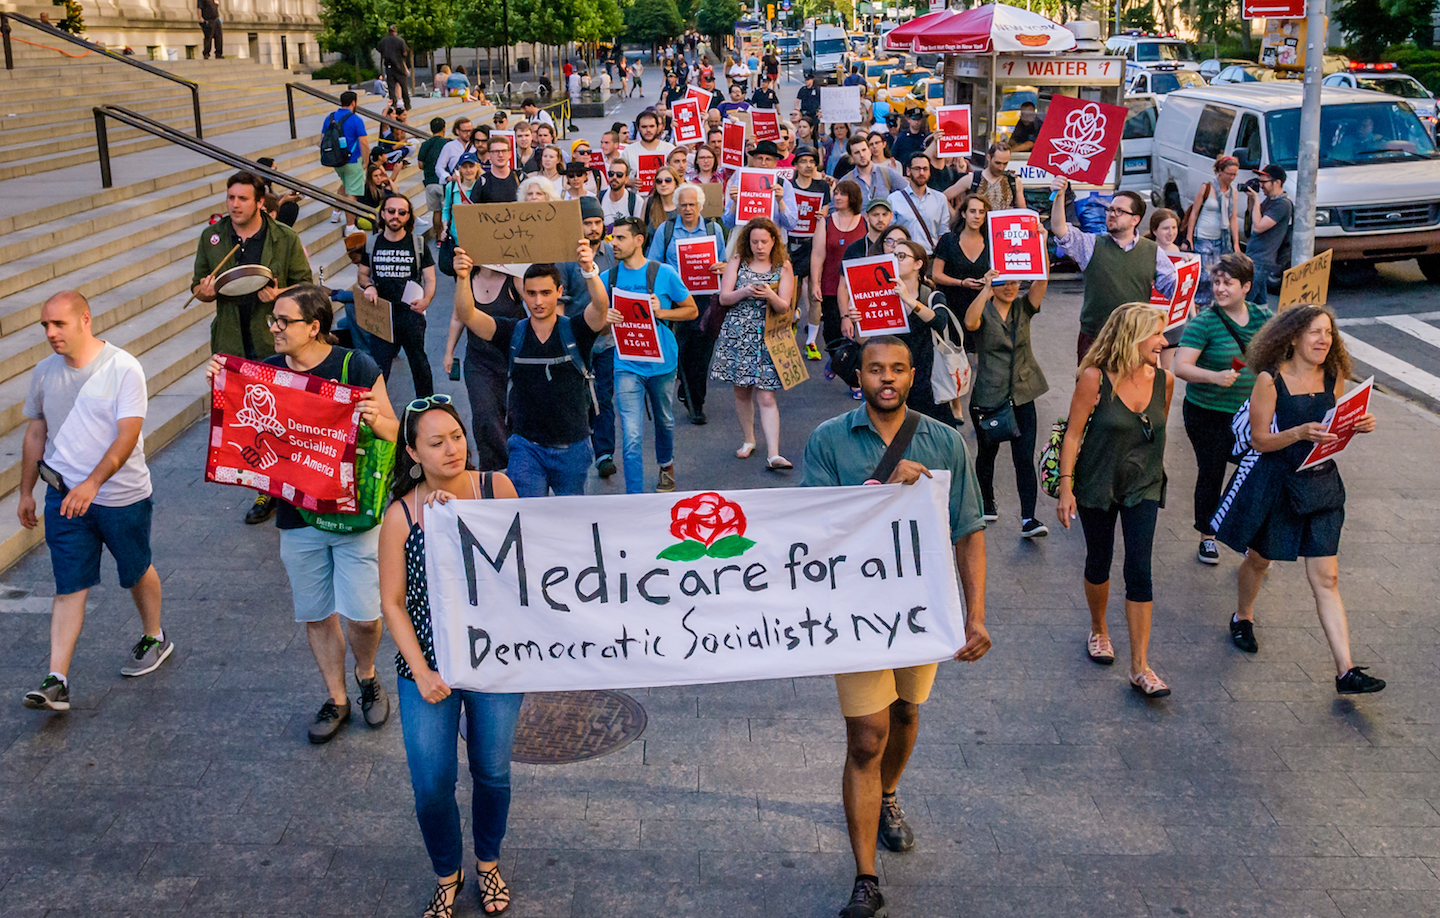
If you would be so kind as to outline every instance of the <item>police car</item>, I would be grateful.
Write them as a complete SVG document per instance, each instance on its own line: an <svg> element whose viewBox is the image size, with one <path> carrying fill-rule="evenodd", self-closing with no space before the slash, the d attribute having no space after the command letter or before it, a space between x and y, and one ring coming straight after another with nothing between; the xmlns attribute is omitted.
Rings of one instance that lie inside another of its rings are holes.
<svg viewBox="0 0 1440 918"><path fill-rule="evenodd" d="M1176 90L1205 85L1205 80L1199 71L1184 69L1177 63L1155 64L1148 67L1140 67L1127 62L1126 93L1132 95L1163 95Z"/></svg>
<svg viewBox="0 0 1440 918"><path fill-rule="evenodd" d="M1434 95L1414 77L1399 71L1395 63L1376 63L1368 64L1351 61L1343 72L1333 73L1323 79L1323 85L1372 90L1403 98L1408 102L1422 122L1435 134L1437 127L1437 104Z"/></svg>

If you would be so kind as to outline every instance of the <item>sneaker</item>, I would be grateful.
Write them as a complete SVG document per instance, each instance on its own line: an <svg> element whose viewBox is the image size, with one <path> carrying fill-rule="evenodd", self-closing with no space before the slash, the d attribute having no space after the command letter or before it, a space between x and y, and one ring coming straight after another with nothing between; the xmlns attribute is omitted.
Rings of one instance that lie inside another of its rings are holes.
<svg viewBox="0 0 1440 918"><path fill-rule="evenodd" d="M659 468L659 477L656 490L659 492L673 492L676 486L674 474L674 470L673 466Z"/></svg>
<svg viewBox="0 0 1440 918"><path fill-rule="evenodd" d="M37 690L29 692L24 696L23 703L26 708L57 711L68 711L70 707L68 685L69 684L48 673Z"/></svg>
<svg viewBox="0 0 1440 918"><path fill-rule="evenodd" d="M309 741L313 744L323 744L329 742L350 718L351 706L347 700L342 706L328 699L320 709L308 730Z"/></svg>
<svg viewBox="0 0 1440 918"><path fill-rule="evenodd" d="M608 456L601 459L597 464L597 472L602 479L608 478L616 474L618 470L616 465L611 457Z"/></svg>
<svg viewBox="0 0 1440 918"><path fill-rule="evenodd" d="M162 635L160 639L145 635L132 647L131 654L133 661L121 668L122 676L132 677L141 676L154 671L170 656L174 649L174 643Z"/></svg>
<svg viewBox="0 0 1440 918"><path fill-rule="evenodd" d="M864 397L861 389L857 388L853 388L850 390L852 399L858 401L862 401Z"/></svg>
<svg viewBox="0 0 1440 918"><path fill-rule="evenodd" d="M690 423L695 426L703 426L707 424L708 420L703 410L703 407L690 407L688 414L688 418Z"/></svg>
<svg viewBox="0 0 1440 918"><path fill-rule="evenodd" d="M343 216L339 210L332 210L332 214L329 222L333 224L338 224L342 222Z"/></svg>
<svg viewBox="0 0 1440 918"><path fill-rule="evenodd" d="M840 918L887 918L888 912L884 899L878 888L878 880L872 877L864 876L856 879L849 902L839 913Z"/></svg>
<svg viewBox="0 0 1440 918"><path fill-rule="evenodd" d="M999 521L998 507L993 503L987 501L984 505L983 514L984 521L989 522Z"/></svg>
<svg viewBox="0 0 1440 918"><path fill-rule="evenodd" d="M813 361L819 361L821 358L821 353L816 342L807 342L805 350L805 355L808 360Z"/></svg>
<svg viewBox="0 0 1440 918"><path fill-rule="evenodd" d="M1241 650L1252 654L1258 652L1258 644L1254 635L1254 622L1240 619L1233 615L1229 625L1231 639L1235 646Z"/></svg>
<svg viewBox="0 0 1440 918"><path fill-rule="evenodd" d="M355 676L361 691L360 701L364 719L371 728L382 726L388 719L390 707L387 693L377 674L366 681Z"/></svg>
<svg viewBox="0 0 1440 918"><path fill-rule="evenodd" d="M1386 687L1386 681L1369 676L1364 673L1365 667L1354 666L1342 676L1337 676L1335 680L1337 693L1342 694L1357 694L1379 692Z"/></svg>
<svg viewBox="0 0 1440 918"><path fill-rule="evenodd" d="M244 520L247 525L256 525L264 522L271 518L275 512L278 502L276 497L266 494L259 494L251 508L246 513Z"/></svg>
<svg viewBox="0 0 1440 918"><path fill-rule="evenodd" d="M1020 532L1023 538L1030 539L1047 536L1048 532L1047 526L1042 523L1037 519L1030 518L1023 521Z"/></svg>
<svg viewBox="0 0 1440 918"><path fill-rule="evenodd" d="M1197 553L1197 562L1209 565L1219 565L1220 557L1217 545L1213 538L1205 538L1200 541Z"/></svg>
<svg viewBox="0 0 1440 918"><path fill-rule="evenodd" d="M903 811L899 806L895 795L882 796L879 829L879 840L892 852L904 852L913 849L915 845L914 835L905 818Z"/></svg>

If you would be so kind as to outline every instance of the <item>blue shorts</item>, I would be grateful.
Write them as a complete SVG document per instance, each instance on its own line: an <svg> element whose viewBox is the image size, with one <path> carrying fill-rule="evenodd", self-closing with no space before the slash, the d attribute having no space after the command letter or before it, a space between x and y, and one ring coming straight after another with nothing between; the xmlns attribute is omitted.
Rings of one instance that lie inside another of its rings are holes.
<svg viewBox="0 0 1440 918"><path fill-rule="evenodd" d="M152 565L150 538L153 503L149 497L124 507L107 507L92 503L84 516L68 519L59 513L63 498L57 490L47 487L44 509L45 536L51 555L57 595L67 595L89 589L100 583L101 546L107 547L116 562L121 586L129 590L138 584Z"/></svg>
<svg viewBox="0 0 1440 918"><path fill-rule="evenodd" d="M331 533L308 527L280 530L280 553L292 587L296 622L307 623L323 622L335 613L351 621L362 622L378 621L381 617L378 578L378 562L379 526L354 534Z"/></svg>

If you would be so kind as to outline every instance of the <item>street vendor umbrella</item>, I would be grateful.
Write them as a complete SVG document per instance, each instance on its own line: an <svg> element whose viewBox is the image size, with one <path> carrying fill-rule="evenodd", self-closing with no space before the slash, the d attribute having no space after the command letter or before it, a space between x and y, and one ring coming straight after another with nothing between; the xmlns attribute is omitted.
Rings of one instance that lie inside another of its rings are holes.
<svg viewBox="0 0 1440 918"><path fill-rule="evenodd" d="M947 8L912 19L896 27L884 36L884 44L887 51L912 51L912 40L921 32L930 27L959 15L962 11Z"/></svg>
<svg viewBox="0 0 1440 918"><path fill-rule="evenodd" d="M1070 30L1037 13L995 2L963 12L947 19L937 21L914 36L909 46L916 52L947 53L1013 53L1066 51L1075 47L1077 41Z"/></svg>

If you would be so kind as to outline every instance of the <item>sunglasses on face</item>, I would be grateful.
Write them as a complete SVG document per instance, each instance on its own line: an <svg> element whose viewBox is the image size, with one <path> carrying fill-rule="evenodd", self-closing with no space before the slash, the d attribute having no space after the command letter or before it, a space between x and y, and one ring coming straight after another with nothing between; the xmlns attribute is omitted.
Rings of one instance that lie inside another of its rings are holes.
<svg viewBox="0 0 1440 918"><path fill-rule="evenodd" d="M614 178L622 178L626 177L628 173L621 171L611 171L607 173L607 177Z"/></svg>
<svg viewBox="0 0 1440 918"><path fill-rule="evenodd" d="M411 213L408 209L404 210L398 210L391 208L385 208L383 213L387 215L407 216Z"/></svg>

